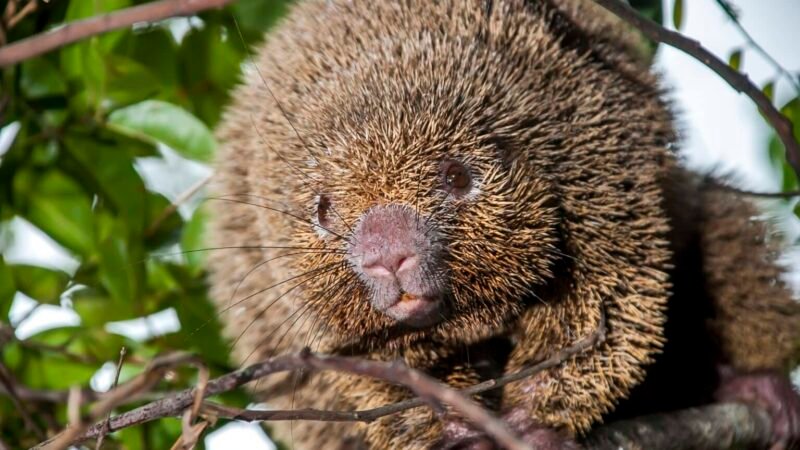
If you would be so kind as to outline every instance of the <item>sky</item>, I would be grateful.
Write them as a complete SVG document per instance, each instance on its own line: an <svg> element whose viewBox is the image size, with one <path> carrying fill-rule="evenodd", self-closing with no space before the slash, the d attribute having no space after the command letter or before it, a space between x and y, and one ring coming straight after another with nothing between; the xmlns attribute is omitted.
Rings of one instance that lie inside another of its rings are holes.
<svg viewBox="0 0 800 450"><path fill-rule="evenodd" d="M770 131L767 125L761 120L751 100L735 91L706 67L679 51L662 45L657 53L655 69L663 75L663 80L676 109L682 136L680 151L689 167L703 171L714 169L733 174L743 188L766 191L778 189L779 182L767 159L765 150ZM800 0L735 0L734 4L740 12L741 23L757 42L788 70L800 72ZM681 32L694 38L725 61L735 48L745 48L742 69L759 86L775 78L776 71L766 60L752 50L746 48L744 39L713 0L684 0L684 22ZM3 253L8 261L48 265L72 271L77 263L54 245L47 237L20 220L15 226L16 244ZM207 449L271 450L275 448L256 424L231 423L206 435ZM167 162L165 166L153 161L143 161L140 167L152 183L159 184L159 179L169 179L172 184L158 186L170 199L208 173L198 166L184 166L188 175L180 179L158 176L164 173L176 173L172 164L180 164L167 149ZM111 325L114 331L138 339L146 339L155 334L167 333L179 326L174 311L167 310L140 321ZM44 328L78 323L79 317L67 307L44 305L17 328L20 337L28 336ZM18 294L10 318L12 323L25 314L34 302ZM110 385L109 371L113 371L113 363L102 368L91 382L95 389L104 390ZM775 84L778 105L791 98L792 90L785 80ZM13 134L9 128L0 132L0 154ZM665 0L665 16L671 17L673 0Z"/></svg>

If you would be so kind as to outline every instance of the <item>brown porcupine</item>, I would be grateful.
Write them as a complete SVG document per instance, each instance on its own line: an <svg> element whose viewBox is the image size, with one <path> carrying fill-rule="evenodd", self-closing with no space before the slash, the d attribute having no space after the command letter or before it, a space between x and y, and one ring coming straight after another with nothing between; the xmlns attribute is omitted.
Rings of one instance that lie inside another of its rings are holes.
<svg viewBox="0 0 800 450"><path fill-rule="evenodd" d="M263 46L220 127L215 193L226 200L215 203L212 232L215 245L241 247L210 257L212 289L239 363L309 347L320 352L344 352L381 360L400 359L459 388L520 369L594 332L603 314L609 327L605 343L554 368L479 398L531 442L546 448L566 447L609 412L617 417L708 402L720 383L717 365L739 372L785 370L797 346L799 307L779 280L774 242L748 202L679 167L670 148L676 139L669 105L628 31L591 4L577 0L320 1L301 2ZM293 446L300 449L364 446L376 449L458 447L487 442L466 424L416 408L369 424L294 423ZM349 409L376 407L408 397L408 390L376 380L328 372L277 375L259 383L274 406ZM772 392L788 385L786 375L735 375L731 385ZM776 415L776 440L797 438L798 410ZM289 438L290 424L279 424L278 437ZM731 399L744 389L723 391Z"/></svg>

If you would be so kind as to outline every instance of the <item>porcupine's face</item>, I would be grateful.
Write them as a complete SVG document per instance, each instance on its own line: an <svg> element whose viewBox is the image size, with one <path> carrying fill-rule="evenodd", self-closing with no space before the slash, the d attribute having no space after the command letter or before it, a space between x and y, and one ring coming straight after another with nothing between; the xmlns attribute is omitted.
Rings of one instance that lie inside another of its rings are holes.
<svg viewBox="0 0 800 450"><path fill-rule="evenodd" d="M297 261L298 270L321 273L303 286L303 297L310 303L327 327L345 339L373 346L425 336L439 336L467 340L478 339L509 322L551 274L557 222L549 186L531 163L519 156L526 153L512 147L522 144L494 129L479 109L492 107L492 103L457 86L419 76L416 83L388 83L382 73L348 85L351 90L323 98L309 108L311 116L323 118L312 125L316 131L305 142L310 182L298 186L298 195L313 226L298 226L295 238L332 251L306 254Z"/></svg>

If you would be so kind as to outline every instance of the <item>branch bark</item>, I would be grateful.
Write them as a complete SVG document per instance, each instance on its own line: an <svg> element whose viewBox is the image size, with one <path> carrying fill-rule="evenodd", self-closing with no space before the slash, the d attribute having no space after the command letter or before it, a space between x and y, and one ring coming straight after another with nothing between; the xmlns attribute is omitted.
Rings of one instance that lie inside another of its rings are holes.
<svg viewBox="0 0 800 450"><path fill-rule="evenodd" d="M791 121L773 106L771 100L756 86L749 79L746 75L735 70L704 47L697 41L686 37L677 32L669 30L645 17L626 4L619 0L593 0L598 4L637 29L650 39L663 43L682 51L705 65L712 70L724 80L735 90L746 95L753 101L776 132L785 147L786 159L796 174L800 178L800 146L794 136L793 125Z"/></svg>
<svg viewBox="0 0 800 450"><path fill-rule="evenodd" d="M223 7L234 0L162 0L120 10L110 13L72 22L51 31L33 36L4 46L0 48L0 68L9 66L91 36L96 35L142 22L152 22L178 16L188 16L204 10Z"/></svg>
<svg viewBox="0 0 800 450"><path fill-rule="evenodd" d="M71 445L95 438L107 433L161 418L178 416L190 406L197 407L201 399L232 390L249 382L274 373L298 369L327 368L363 374L396 381L414 390L421 397L368 410L356 411L330 411L308 410L282 411L249 411L225 407L207 402L202 403L203 410L214 412L220 417L256 420L289 420L354 421L370 422L379 418L405 410L420 407L430 402L431 396L454 407L459 412L472 419L481 419L476 425L483 426L488 422L493 429L484 431L496 437L501 436L514 448L521 448L510 434L504 435L503 424L498 425L493 418L471 410L460 399L453 400L454 396L471 395L498 388L560 364L566 360L603 342L606 335L606 324L605 313L601 309L601 316L597 327L592 333L541 362L518 372L472 386L459 393L429 378L420 388L419 377L428 377L410 368L400 369L396 365L350 358L313 356L306 352L299 355L280 356L219 377L206 383L198 388L188 389L140 407L119 416L95 424L87 428L70 428L33 448L53 448L67 444ZM142 387L150 384L160 370L186 360L173 357L152 364L140 377L102 396L99 403L102 407L95 406L92 410L97 414L108 411L131 397L131 392L142 392ZM397 375L397 371L405 371L405 375Z"/></svg>
<svg viewBox="0 0 800 450"><path fill-rule="evenodd" d="M709 449L769 448L771 435L771 419L765 411L750 405L729 403L711 405L668 413L645 416L609 424L595 429L588 437L585 443L588 449L603 450L632 449L659 449L663 450L691 448L700 450Z"/></svg>

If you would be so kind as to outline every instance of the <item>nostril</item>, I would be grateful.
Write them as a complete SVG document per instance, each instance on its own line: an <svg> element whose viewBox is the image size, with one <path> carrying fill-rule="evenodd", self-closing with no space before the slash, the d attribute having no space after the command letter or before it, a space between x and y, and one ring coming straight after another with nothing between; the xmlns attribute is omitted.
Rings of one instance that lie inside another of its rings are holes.
<svg viewBox="0 0 800 450"><path fill-rule="evenodd" d="M414 254L409 255L384 255L364 260L362 264L362 269L365 274L374 277L386 277L393 276L398 273L411 269L417 265L418 257Z"/></svg>
<svg viewBox="0 0 800 450"><path fill-rule="evenodd" d="M375 277L385 277L392 276L394 272L390 270L379 260L368 262L362 263L362 269L364 273L370 276Z"/></svg>
<svg viewBox="0 0 800 450"><path fill-rule="evenodd" d="M418 262L418 255L411 255L409 256L403 257L398 261L396 273L409 270L413 270L417 266Z"/></svg>

